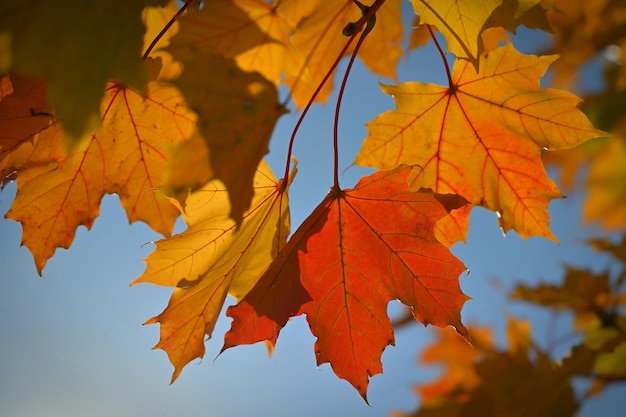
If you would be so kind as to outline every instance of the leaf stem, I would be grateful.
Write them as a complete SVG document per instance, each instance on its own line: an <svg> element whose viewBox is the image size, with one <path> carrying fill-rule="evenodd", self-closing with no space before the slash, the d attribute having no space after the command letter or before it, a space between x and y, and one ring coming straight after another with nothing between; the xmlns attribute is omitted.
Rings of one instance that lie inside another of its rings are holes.
<svg viewBox="0 0 626 417"><path fill-rule="evenodd" d="M333 141L334 163L334 187L340 189L339 185L338 172L339 159L338 154L338 126L340 109L345 88L353 64L364 39L369 32L368 27L362 31L346 68L338 94L334 116L333 131Z"/></svg>
<svg viewBox="0 0 626 417"><path fill-rule="evenodd" d="M358 33L367 25L370 19L377 11L386 0L376 0L364 15L357 23L354 27L354 31L340 52L332 65L312 95L307 104L304 108L292 132L289 142L286 160L285 172L283 178L283 182L289 178L289 173L293 148L293 146L297 132L301 124L317 96L336 68L350 46L356 35Z"/></svg>
<svg viewBox="0 0 626 417"><path fill-rule="evenodd" d="M452 80L450 68L445 56L445 54L436 38L434 33L430 25L427 25L430 35L441 57L444 64L447 77L450 89L454 89L455 88Z"/></svg>
<svg viewBox="0 0 626 417"><path fill-rule="evenodd" d="M163 28L152 41L144 53L142 58L146 59L152 51L158 42L163 36L170 28L173 24L191 5L195 0L187 0L174 16L173 16Z"/></svg>

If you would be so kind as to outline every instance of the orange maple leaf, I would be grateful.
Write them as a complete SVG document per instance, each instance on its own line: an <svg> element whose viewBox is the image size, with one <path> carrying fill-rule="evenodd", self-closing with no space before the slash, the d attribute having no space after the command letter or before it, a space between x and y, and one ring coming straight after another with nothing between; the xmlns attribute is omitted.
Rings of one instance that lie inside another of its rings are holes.
<svg viewBox="0 0 626 417"><path fill-rule="evenodd" d="M155 251L146 259L147 266L145 272L134 283L149 283L176 287L166 309L158 316L151 319L145 323L160 323L161 339L155 347L165 350L175 368L172 378L173 382L188 362L205 354L204 341L206 336L210 337L227 294L240 299L253 287L283 246L289 233L289 214L286 190L282 182L275 179L268 165L263 160L256 173L254 183L255 193L251 208L245 213L239 227L230 217L230 207L228 193L222 183L216 180L209 182L202 189L190 194L186 202L183 217L188 227L184 232L157 242Z"/></svg>
<svg viewBox="0 0 626 417"><path fill-rule="evenodd" d="M412 82L395 86L383 85L383 90L394 97L397 109L382 114L367 125L369 133L356 159L356 164L388 170L402 164L415 166L410 181L412 189L430 188L439 193L454 193L466 197L471 203L481 205L500 214L500 224L504 231L513 229L524 238L537 235L555 239L549 228L547 206L550 200L562 196L557 186L548 178L540 158L541 149L561 149L575 146L590 138L602 135L577 108L580 99L567 91L539 88L539 79L556 56L542 57L523 55L507 44L482 57L478 74L468 61L456 60L448 87Z"/></svg>
<svg viewBox="0 0 626 417"><path fill-rule="evenodd" d="M79 224L90 228L98 214L100 201L104 193L117 193L130 221L143 220L160 233L169 234L179 213L171 203L157 192L162 180L161 172L166 165L168 147L187 138L194 127L196 117L184 106L184 101L176 89L153 81L145 98L133 89L121 87L113 83L108 86L102 104L102 122L99 131L86 136L70 153L48 164L42 164L20 171L18 175L18 193L6 217L21 222L23 226L23 243L32 251L39 274L57 247L69 248ZM40 133L37 144L61 148L64 136L58 123Z"/></svg>
<svg viewBox="0 0 626 417"><path fill-rule="evenodd" d="M439 403L447 396L456 396L457 401L467 400L467 395L481 382L473 366L479 358L484 355L486 351L492 350L493 342L493 337L489 328L469 326L468 330L472 339L472 346L461 339L451 329L441 329L437 332L438 340L427 347L421 355L420 362L426 365L432 365L438 363L445 363L447 370L437 379L429 383L419 385L417 389L426 407Z"/></svg>
<svg viewBox="0 0 626 417"><path fill-rule="evenodd" d="M369 377L382 372L380 357L386 346L394 343L394 335L387 313L387 302L398 299L412 308L414 317L422 323L440 326L454 326L459 334L468 337L460 318L460 309L468 298L460 290L458 278L464 267L433 235L434 222L447 215L448 210L465 204L465 200L456 196L444 199L447 208L431 193L411 193L406 182L410 169L404 168L391 172L378 172L361 180L354 189L341 191L335 188L304 222L256 286L238 305L228 309L227 314L234 318L231 329L225 336L225 349L236 345L266 340L275 343L279 331L290 316L306 313L312 332L317 338L315 349L318 365L329 362L338 377L348 380L365 399Z"/></svg>

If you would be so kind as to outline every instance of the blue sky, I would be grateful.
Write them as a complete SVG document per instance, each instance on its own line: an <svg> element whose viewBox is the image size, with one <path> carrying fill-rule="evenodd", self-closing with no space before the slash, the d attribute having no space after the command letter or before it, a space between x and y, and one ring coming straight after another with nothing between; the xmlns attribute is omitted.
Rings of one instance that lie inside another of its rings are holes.
<svg viewBox="0 0 626 417"><path fill-rule="evenodd" d="M433 330L417 325L399 330L395 347L388 347L383 356L384 374L371 379L368 407L349 384L336 378L327 364L317 369L312 347L314 340L303 317L293 319L282 332L272 359L268 357L264 345L236 347L216 358L222 343L221 336L230 326L228 318L221 316L203 361L193 361L172 386L168 385L172 370L164 352L149 350L158 341L158 325L141 326L145 320L163 311L169 297L169 290L148 285L128 286L145 269L141 260L149 254L158 236L142 224L129 225L115 195L103 199L101 214L90 231L80 227L71 250L58 250L39 279L28 249L19 246L21 229L16 222L0 220L0 261L3 286L0 297L0 417L130 416L320 416L385 416L392 410L412 411L418 404L412 384L433 378L438 370L415 365L419 349L433 339ZM560 244L536 237L525 242L513 233L503 237L494 214L477 208L472 216L468 244L455 246L453 250L471 272L460 277L463 291L472 297L463 310L463 322L490 325L502 334L507 313L531 319L538 339L546 341L551 330L569 327L569 317L553 317L544 312L509 302L490 284L495 277L509 289L516 281L560 280L566 263L603 269L610 261L580 244L587 235L598 231L580 226L580 196L574 196L551 203L552 228ZM332 183L332 126L334 95L327 106L315 106L299 132L294 152L299 171L290 194L294 229L325 196ZM381 92L376 81L391 82L370 75L358 64L350 78L342 107L340 126L340 170L349 167L366 133L364 124L383 111L393 108L393 100ZM430 47L400 61L400 79L444 83L445 77L440 59ZM293 113L282 117L274 137L269 161L278 175L282 172L286 142L297 119ZM584 410L582 416L618 416L617 407L626 389L608 391L606 398ZM351 187L365 170L351 167L340 177L343 188ZM0 193L0 213L6 213L15 193L14 183ZM182 231L185 225L178 223L177 230Z"/></svg>

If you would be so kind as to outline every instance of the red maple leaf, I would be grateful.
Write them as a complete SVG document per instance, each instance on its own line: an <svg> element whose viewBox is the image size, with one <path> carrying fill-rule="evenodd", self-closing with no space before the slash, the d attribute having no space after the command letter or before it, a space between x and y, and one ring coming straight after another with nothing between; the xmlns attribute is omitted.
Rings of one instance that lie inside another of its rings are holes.
<svg viewBox="0 0 626 417"><path fill-rule="evenodd" d="M460 317L460 309L468 298L460 290L458 278L465 266L434 237L434 224L452 209L462 206L467 201L457 196L441 196L425 192L411 192L407 184L410 168L403 168L393 171L379 172L364 178L351 190L333 189L297 231L252 291L237 305L228 309L227 314L234 319L231 330L225 335L224 349L237 345L266 340L273 344L289 317L305 313L313 334L317 337L315 348L318 365L329 362L338 377L348 380L365 399L369 377L382 372L380 358L387 345L394 344L394 335L387 312L388 301L397 299L412 308L414 317L421 322L441 327L451 325L464 337L469 337Z"/></svg>

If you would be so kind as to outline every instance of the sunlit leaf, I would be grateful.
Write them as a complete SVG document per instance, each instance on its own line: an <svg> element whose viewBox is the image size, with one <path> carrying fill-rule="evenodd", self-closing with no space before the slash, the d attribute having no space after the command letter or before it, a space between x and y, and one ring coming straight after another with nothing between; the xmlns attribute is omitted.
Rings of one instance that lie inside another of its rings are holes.
<svg viewBox="0 0 626 417"><path fill-rule="evenodd" d="M466 61L457 61L453 69L451 87L413 82L395 86L383 85L383 90L394 97L397 109L382 114L367 125L369 133L355 162L360 165L390 169L402 164L416 166L410 182L413 189L430 188L439 193L455 193L500 214L500 225L506 231L513 229L523 237L538 235L555 239L549 228L547 206L550 200L562 196L555 184L547 176L540 160L541 148L554 149L572 147L589 138L601 135L577 108L580 99L566 91L539 88L539 80L554 57L539 57L519 54L510 44L493 51L482 58L480 74Z"/></svg>
<svg viewBox="0 0 626 417"><path fill-rule="evenodd" d="M185 106L183 99L175 88L152 82L146 97L131 89L110 83L103 100L101 128L96 132L84 137L79 146L49 164L18 172L18 193L6 217L23 223L23 243L32 251L39 273L58 247L69 248L79 224L90 228L98 214L100 201L104 193L117 193L130 221L144 220L155 230L166 235L171 233L178 211L158 190L162 180L162 171L166 165L168 148L174 143L184 140L191 134L196 118ZM48 146L55 144L60 147L64 137L59 125L55 125L39 134L38 143Z"/></svg>
<svg viewBox="0 0 626 417"><path fill-rule="evenodd" d="M235 307L230 307L226 313L234 319L232 328L226 335L225 348L240 344L268 340L275 343L278 331L286 323L288 316L305 313L313 334L317 337L315 351L318 365L329 362L338 376L349 381L365 399L369 377L382 372L380 357L386 346L394 343L394 335L386 311L389 300L397 299L412 308L414 317L422 323L440 326L454 326L461 335L469 337L460 319L460 308L468 298L460 290L458 278L464 267L433 235L434 222L445 216L449 210L465 204L462 198L448 199L449 206L445 207L430 193L411 193L406 183L409 168L393 172L379 172L364 178L351 190L333 190L297 231L252 291ZM256 334L241 331L249 326L256 328Z"/></svg>
<svg viewBox="0 0 626 417"><path fill-rule="evenodd" d="M149 283L176 287L167 308L160 314L146 322L161 324L161 340L155 347L165 350L175 368L172 381L176 379L185 365L192 360L204 356L204 338L211 335L227 293L240 300L255 284L284 245L289 231L289 215L286 191L274 177L268 165L262 161L254 180L255 193L250 210L245 213L239 226L231 219L228 192L220 181L214 180L188 197L183 214L187 229L182 233L157 242L155 251L146 259L147 266L145 272L133 283Z"/></svg>
<svg viewBox="0 0 626 417"><path fill-rule="evenodd" d="M448 50L457 57L469 61L477 70L479 66L479 60L485 49L481 35L484 30L491 27L503 27L510 32L515 33L517 27L521 24L534 28L549 29L546 12L542 7L539 0L487 0L483 1L463 0L445 0L441 1L421 0L411 0L414 10L420 17L420 24L434 25L443 35L447 42Z"/></svg>

